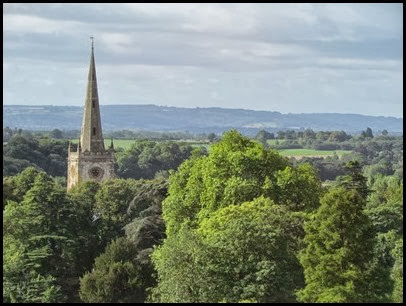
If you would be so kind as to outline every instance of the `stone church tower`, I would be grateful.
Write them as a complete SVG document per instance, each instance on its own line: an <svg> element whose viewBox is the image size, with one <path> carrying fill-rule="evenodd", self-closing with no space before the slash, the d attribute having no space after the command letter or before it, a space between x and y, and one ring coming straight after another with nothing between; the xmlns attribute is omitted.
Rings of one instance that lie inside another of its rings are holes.
<svg viewBox="0 0 406 306"><path fill-rule="evenodd" d="M68 190L80 182L87 180L102 181L115 177L114 168L114 148L113 141L107 151L105 148L102 131L99 105L94 54L93 38L92 40L91 53L86 98L83 116L80 139L76 150L72 152L70 144L68 151L68 161L67 188Z"/></svg>

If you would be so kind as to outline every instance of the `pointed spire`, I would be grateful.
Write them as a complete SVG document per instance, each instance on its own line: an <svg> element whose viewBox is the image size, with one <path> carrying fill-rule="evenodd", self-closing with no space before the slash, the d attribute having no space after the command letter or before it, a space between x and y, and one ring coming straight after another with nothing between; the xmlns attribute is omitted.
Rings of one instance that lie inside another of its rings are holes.
<svg viewBox="0 0 406 306"><path fill-rule="evenodd" d="M96 72L94 56L94 39L95 38L91 37L91 52L88 79L86 98L83 117L81 133L80 137L81 141L82 151L97 152L104 152L105 150L102 134L101 122L99 104L97 84Z"/></svg>

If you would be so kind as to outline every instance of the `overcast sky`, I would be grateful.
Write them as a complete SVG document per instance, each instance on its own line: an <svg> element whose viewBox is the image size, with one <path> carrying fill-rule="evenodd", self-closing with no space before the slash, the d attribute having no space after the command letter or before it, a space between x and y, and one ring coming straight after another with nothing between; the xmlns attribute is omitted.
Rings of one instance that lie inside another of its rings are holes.
<svg viewBox="0 0 406 306"><path fill-rule="evenodd" d="M218 107L276 111L287 113L331 112L403 117L403 4L275 4L271 3L249 4L153 4L149 3L131 4L80 4L3 4L3 100L5 104L54 105L84 106L90 50L89 36L95 36L95 55L100 104L151 104L182 107Z"/></svg>

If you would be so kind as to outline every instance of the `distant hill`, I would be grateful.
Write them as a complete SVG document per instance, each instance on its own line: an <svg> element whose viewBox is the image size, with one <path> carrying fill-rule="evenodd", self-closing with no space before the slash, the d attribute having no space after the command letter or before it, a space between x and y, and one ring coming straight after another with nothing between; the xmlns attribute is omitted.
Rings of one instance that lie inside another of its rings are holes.
<svg viewBox="0 0 406 306"><path fill-rule="evenodd" d="M403 118L350 114L326 113L298 114L283 114L278 112L237 109L211 108L187 108L167 107L151 105L101 105L102 126L104 131L109 131L125 129L136 130L163 131L188 131L194 133L208 133L212 132L220 134L224 131L234 128L245 134L253 135L263 128L270 132L279 130L311 128L316 131L321 130L343 130L349 133L357 133L369 127L376 133L385 129L392 133L403 133ZM80 129L82 118L82 107L70 106L53 106L45 105L41 106L3 105L3 127L18 128L33 130L51 130L57 128L63 130Z"/></svg>

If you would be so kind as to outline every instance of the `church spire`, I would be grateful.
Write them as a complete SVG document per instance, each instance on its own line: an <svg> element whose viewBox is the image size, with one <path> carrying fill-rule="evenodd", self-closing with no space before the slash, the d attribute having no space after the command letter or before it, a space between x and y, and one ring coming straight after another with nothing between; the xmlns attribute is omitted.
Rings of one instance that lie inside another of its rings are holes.
<svg viewBox="0 0 406 306"><path fill-rule="evenodd" d="M93 37L91 37L91 52L89 69L88 78L86 98L84 109L83 117L80 140L81 148L82 152L86 151L93 152L104 152L105 150L102 133L99 104L98 95L96 73L95 63L94 56L94 44Z"/></svg>

